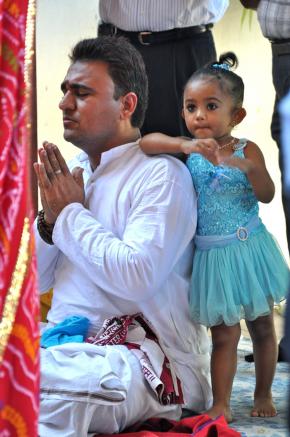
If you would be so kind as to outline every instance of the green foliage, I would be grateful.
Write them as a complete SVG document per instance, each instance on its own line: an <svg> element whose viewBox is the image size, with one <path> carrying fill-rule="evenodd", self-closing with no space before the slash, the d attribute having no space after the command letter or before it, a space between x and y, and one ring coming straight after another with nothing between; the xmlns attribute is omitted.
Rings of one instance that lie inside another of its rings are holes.
<svg viewBox="0 0 290 437"><path fill-rule="evenodd" d="M246 21L247 20L248 22L249 30L251 30L253 15L254 11L249 9L243 8L241 19L241 26L242 28L244 24Z"/></svg>

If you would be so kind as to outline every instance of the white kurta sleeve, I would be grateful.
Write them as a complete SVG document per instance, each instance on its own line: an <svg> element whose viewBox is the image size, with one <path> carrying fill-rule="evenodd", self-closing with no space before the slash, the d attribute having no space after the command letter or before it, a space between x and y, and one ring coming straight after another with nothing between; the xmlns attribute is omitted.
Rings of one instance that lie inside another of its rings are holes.
<svg viewBox="0 0 290 437"><path fill-rule="evenodd" d="M161 180L153 177L135 197L128 212L126 226L121 239L103 227L90 211L80 204L76 203L71 204L64 208L56 222L53 233L53 240L56 246L98 286L107 292L128 300L140 301L146 299L164 283L193 237L196 225L196 200L190 176L186 174L185 178Z"/></svg>

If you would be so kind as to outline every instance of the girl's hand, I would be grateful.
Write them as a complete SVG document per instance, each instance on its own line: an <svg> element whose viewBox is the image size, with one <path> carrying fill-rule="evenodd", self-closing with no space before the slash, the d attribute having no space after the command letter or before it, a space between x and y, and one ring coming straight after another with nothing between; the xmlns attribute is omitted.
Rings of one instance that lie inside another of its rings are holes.
<svg viewBox="0 0 290 437"><path fill-rule="evenodd" d="M181 143L181 151L186 154L194 153L198 153L200 154L214 165L219 165L222 161L218 147L218 143L212 137L207 139L200 139L186 140Z"/></svg>

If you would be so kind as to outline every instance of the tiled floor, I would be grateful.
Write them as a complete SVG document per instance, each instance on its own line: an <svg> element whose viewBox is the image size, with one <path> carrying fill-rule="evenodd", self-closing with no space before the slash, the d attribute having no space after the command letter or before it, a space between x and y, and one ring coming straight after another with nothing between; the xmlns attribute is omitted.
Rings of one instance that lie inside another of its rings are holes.
<svg viewBox="0 0 290 437"><path fill-rule="evenodd" d="M242 437L285 437L288 435L287 430L286 420L288 408L288 389L289 381L289 365L282 362L278 362L272 387L272 394L278 412L277 416L270 418L253 418L250 416L253 400L253 391L255 383L255 373L253 363L244 362L244 356L250 353L252 349L251 341L247 337L242 337L239 343L238 352L238 366L233 385L233 390L231 400L231 404L234 420L231 425L235 429L241 432ZM281 315L280 318L277 323L281 322Z"/></svg>

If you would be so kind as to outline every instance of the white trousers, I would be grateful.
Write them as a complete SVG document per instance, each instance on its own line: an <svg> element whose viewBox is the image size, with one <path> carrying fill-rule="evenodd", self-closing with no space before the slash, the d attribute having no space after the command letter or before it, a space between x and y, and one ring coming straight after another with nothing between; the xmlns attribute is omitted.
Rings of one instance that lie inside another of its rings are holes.
<svg viewBox="0 0 290 437"><path fill-rule="evenodd" d="M99 346L83 343L72 343L41 350L41 380L39 432L39 437L83 437L92 436L96 433L116 433L137 422L145 420L151 417L163 417L171 419L178 419L181 414L181 407L176 405L163 406L158 401L156 396L144 379L139 362L135 355L123 346Z"/></svg>

